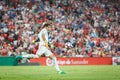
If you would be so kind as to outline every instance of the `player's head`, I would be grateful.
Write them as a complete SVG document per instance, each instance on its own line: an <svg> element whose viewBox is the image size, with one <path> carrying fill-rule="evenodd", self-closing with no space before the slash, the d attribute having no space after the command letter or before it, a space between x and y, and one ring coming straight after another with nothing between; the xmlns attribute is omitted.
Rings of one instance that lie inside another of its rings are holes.
<svg viewBox="0 0 120 80"><path fill-rule="evenodd" d="M44 22L43 24L43 28L46 28L47 30L51 30L52 24L51 22Z"/></svg>
<svg viewBox="0 0 120 80"><path fill-rule="evenodd" d="M52 22L44 22L43 25L43 27L48 27L52 25Z"/></svg>

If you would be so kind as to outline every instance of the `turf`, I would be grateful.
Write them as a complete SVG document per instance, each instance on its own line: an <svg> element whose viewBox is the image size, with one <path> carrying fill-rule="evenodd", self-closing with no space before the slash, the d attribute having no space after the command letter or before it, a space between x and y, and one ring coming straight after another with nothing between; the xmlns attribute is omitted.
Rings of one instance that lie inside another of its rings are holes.
<svg viewBox="0 0 120 80"><path fill-rule="evenodd" d="M54 67L42 66L1 66L0 69L0 80L120 80L120 66L61 66L61 69L65 71L67 73L65 74L57 74L57 72L56 72Z"/></svg>

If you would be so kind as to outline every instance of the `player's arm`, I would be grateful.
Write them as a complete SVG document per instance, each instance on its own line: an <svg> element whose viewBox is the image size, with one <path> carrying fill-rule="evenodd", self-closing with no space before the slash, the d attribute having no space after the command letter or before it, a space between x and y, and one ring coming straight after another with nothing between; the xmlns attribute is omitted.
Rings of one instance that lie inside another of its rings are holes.
<svg viewBox="0 0 120 80"><path fill-rule="evenodd" d="M48 41L46 39L44 34L42 34L42 38L44 41L46 47L48 48Z"/></svg>
<svg viewBox="0 0 120 80"><path fill-rule="evenodd" d="M32 40L33 45L34 43L39 41L39 38Z"/></svg>

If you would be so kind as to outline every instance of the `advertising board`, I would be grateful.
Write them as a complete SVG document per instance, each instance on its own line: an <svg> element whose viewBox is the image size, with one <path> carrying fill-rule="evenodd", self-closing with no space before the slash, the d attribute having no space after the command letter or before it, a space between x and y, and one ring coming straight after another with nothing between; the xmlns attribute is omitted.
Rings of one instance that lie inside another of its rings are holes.
<svg viewBox="0 0 120 80"><path fill-rule="evenodd" d="M112 65L112 58L111 57L97 58L77 58L79 57L75 58L76 57L72 58L57 58L58 64L61 65L66 65L64 66L71 65ZM39 62L40 64L45 66L45 65L49 66L53 65L52 62L52 60L48 58L42 57L41 58L35 59L30 59L30 62Z"/></svg>

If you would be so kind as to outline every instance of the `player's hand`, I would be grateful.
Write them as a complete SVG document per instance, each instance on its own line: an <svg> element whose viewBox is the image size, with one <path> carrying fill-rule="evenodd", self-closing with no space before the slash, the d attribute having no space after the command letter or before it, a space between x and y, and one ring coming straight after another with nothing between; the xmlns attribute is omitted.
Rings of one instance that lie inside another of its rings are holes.
<svg viewBox="0 0 120 80"><path fill-rule="evenodd" d="M35 40L32 40L32 44L36 43L35 42Z"/></svg>
<svg viewBox="0 0 120 80"><path fill-rule="evenodd" d="M48 47L48 43L49 42L45 41L45 47L49 48Z"/></svg>

